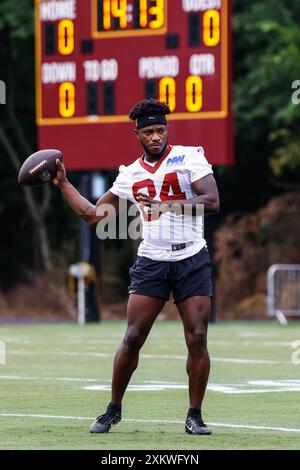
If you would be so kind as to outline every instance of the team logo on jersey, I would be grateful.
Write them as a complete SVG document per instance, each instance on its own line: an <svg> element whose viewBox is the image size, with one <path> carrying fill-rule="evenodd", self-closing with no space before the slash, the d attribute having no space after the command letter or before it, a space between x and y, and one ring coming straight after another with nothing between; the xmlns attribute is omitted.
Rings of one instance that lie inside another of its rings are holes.
<svg viewBox="0 0 300 470"><path fill-rule="evenodd" d="M167 164L168 165L179 164L183 164L185 159L185 155L181 156L177 156L169 158L168 157Z"/></svg>

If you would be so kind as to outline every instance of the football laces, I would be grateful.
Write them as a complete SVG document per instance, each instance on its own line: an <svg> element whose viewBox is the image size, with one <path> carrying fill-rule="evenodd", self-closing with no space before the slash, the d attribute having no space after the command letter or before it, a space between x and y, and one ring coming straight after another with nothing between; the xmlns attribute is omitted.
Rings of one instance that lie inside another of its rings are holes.
<svg viewBox="0 0 300 470"><path fill-rule="evenodd" d="M34 174L42 168L47 162L47 160L44 160L30 170L29 172L32 176Z"/></svg>

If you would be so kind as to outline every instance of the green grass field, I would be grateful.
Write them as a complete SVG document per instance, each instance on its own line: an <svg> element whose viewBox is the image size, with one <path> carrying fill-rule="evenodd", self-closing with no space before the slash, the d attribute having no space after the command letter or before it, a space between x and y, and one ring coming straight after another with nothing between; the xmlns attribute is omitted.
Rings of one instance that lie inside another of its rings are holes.
<svg viewBox="0 0 300 470"><path fill-rule="evenodd" d="M256 323L223 323L211 325L209 329L209 349L212 361L209 385L203 408L204 419L214 431L212 436L191 436L184 433L184 424L188 403L187 379L185 371L185 357L186 353L181 322L156 322L142 351L139 367L134 375L124 401L122 422L107 435L90 435L89 426L92 419L103 412L110 397L109 390L113 357L125 329L125 322L79 326L74 324L1 326L0 339L6 346L6 365L0 365L0 449L76 449L119 450L140 449L144 450L257 449L300 449L300 365L292 364L292 342L300 339L300 324L294 323L284 327L272 322Z"/></svg>

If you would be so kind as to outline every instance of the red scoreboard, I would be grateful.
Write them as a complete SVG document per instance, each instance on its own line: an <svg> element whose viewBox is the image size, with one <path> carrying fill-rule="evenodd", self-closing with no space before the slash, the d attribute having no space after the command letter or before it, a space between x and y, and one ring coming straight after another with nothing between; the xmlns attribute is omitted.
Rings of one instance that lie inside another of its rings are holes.
<svg viewBox="0 0 300 470"><path fill-rule="evenodd" d="M204 147L208 160L215 165L228 165L233 163L233 147L231 99L231 0L35 0L36 36L36 106L40 148L59 148L64 154L68 169L107 169L130 163L140 156L141 150L133 132L134 124L129 122L128 113L135 103L145 98L155 97L168 103L173 113L168 117L170 129L170 143Z"/></svg>

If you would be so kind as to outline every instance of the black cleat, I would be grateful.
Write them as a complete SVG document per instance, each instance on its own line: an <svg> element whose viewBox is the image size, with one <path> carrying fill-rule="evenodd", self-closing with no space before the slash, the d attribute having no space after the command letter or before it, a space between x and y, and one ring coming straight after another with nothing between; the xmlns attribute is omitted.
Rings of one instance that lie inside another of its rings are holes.
<svg viewBox="0 0 300 470"><path fill-rule="evenodd" d="M96 418L96 420L91 424L90 428L90 432L93 433L108 433L113 425L116 425L120 420L121 422L121 411L117 411L113 410L108 405L107 411L102 415Z"/></svg>
<svg viewBox="0 0 300 470"><path fill-rule="evenodd" d="M211 428L210 430L203 421L201 415L200 411L196 414L194 413L190 415L190 413L187 417L185 425L185 430L188 434L197 435L208 435L212 434Z"/></svg>

